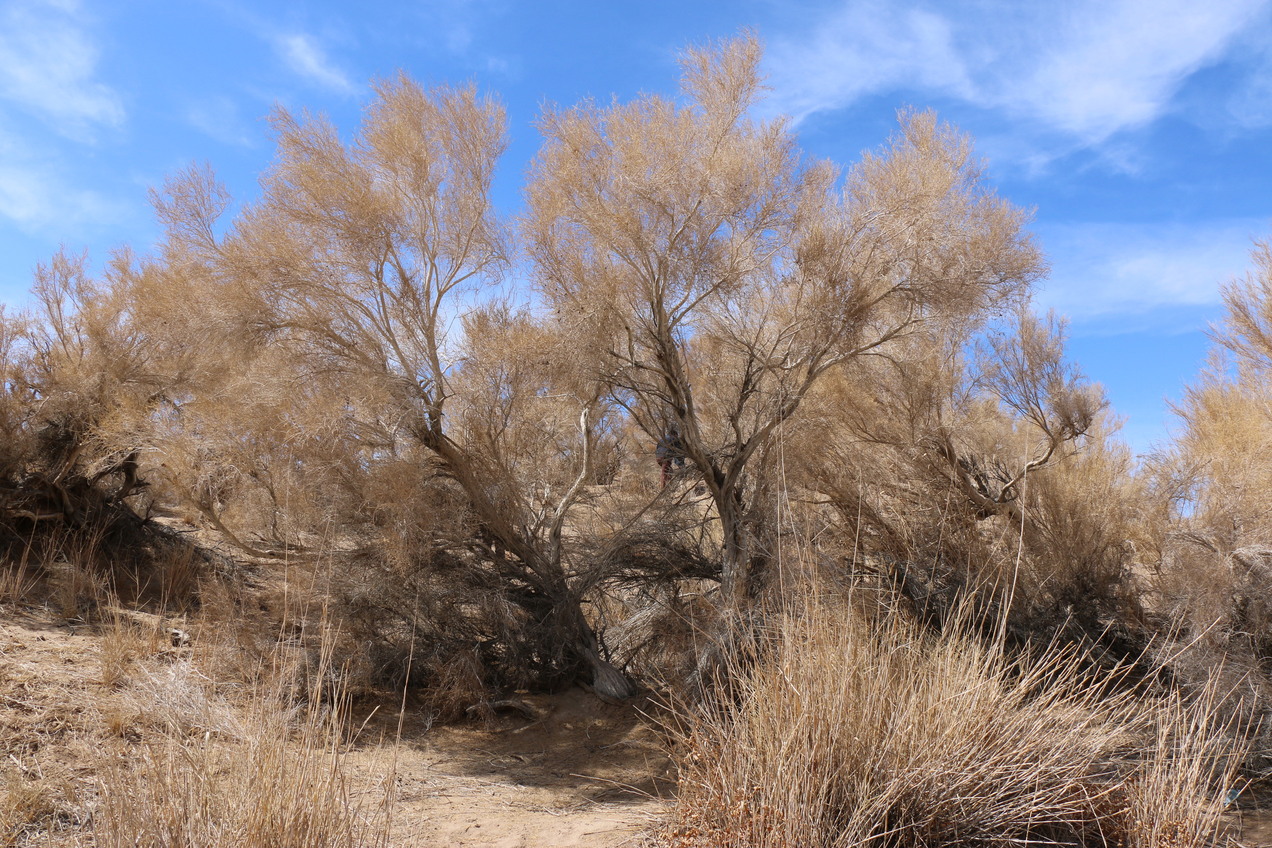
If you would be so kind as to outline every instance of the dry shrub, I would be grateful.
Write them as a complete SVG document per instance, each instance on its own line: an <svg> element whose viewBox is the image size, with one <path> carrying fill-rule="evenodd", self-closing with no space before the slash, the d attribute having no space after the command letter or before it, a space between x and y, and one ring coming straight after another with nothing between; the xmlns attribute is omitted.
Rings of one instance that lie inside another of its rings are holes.
<svg viewBox="0 0 1272 848"><path fill-rule="evenodd" d="M785 449L789 478L812 490L796 494L799 501L831 514L830 527L815 538L822 551L851 562L854 572L883 574L938 628L957 606L975 599L993 621L1005 610L1009 636L1017 643L1098 643L1120 661L1136 657L1144 647L1139 604L1126 579L1131 558L1143 541L1144 491L1132 474L1134 457L1115 437L1116 426L1103 412L1103 398L1063 356L1063 324L1020 315L1018 321L990 331L975 359L963 353L974 341L962 327L951 327L906 341L917 365L898 368L882 356L822 384L808 415L795 423Z"/></svg>
<svg viewBox="0 0 1272 848"><path fill-rule="evenodd" d="M186 541L175 538L176 534L169 534L168 543L156 546L148 578L140 587L142 598L155 598L163 608L185 611L196 605L201 576L205 573L214 557L212 553Z"/></svg>
<svg viewBox="0 0 1272 848"><path fill-rule="evenodd" d="M132 718L131 727L146 726L173 737L214 735L232 739L245 739L251 737L251 730L245 726L232 701L224 694L217 691L219 687L190 661L154 668L140 667L121 697L121 711ZM291 708L278 699L282 692L272 693L275 708L286 711Z"/></svg>
<svg viewBox="0 0 1272 848"><path fill-rule="evenodd" d="M244 692L205 677L187 660L157 671L144 671L128 693L132 703L150 729L139 748L121 748L103 765L100 782L100 805L94 817L98 844L110 848L165 848L171 846L269 845L283 848L387 845L392 769L382 788L358 795L352 789L344 765L350 726L344 696L324 701L322 689L314 688L305 702L298 704L285 657L276 664L283 670ZM330 663L330 649L326 650L321 662Z"/></svg>
<svg viewBox="0 0 1272 848"><path fill-rule="evenodd" d="M708 643L719 620L712 584L702 581L696 585L668 586L662 591L636 591L624 599L626 616L605 631L607 644L624 667L635 673L644 684L653 690L691 698L700 650Z"/></svg>
<svg viewBox="0 0 1272 848"><path fill-rule="evenodd" d="M1209 699L1235 739L1248 740L1246 767L1266 774L1272 761L1272 736L1269 732L1269 710L1272 705L1272 682L1267 675L1272 656L1272 613L1267 600L1272 589L1272 548L1248 546L1225 552L1213 538L1195 530L1170 533L1162 543L1162 563L1152 576L1153 604L1165 631L1154 647L1153 658L1171 677L1177 686L1199 700Z"/></svg>
<svg viewBox="0 0 1272 848"><path fill-rule="evenodd" d="M1102 665L1106 671L1125 666L1139 680L1156 672L1145 658L1156 635L1146 617L1132 562L1141 533L1144 492L1132 473L1131 452L1106 432L1095 432L1080 451L1022 477L1021 493L1003 514L978 515L946 489L944 503L933 509L942 494L939 481L925 492L929 504L910 502L894 513L893 524L904 527L908 546L868 541L861 546L871 553L862 559L884 562L886 573L925 617L939 629L960 618L960 609L971 604L981 611L972 621L995 624L981 630L987 638L999 635L997 624L1004 618L1007 649L1017 651L1048 644L1071 646L1078 652L1082 665Z"/></svg>
<svg viewBox="0 0 1272 848"><path fill-rule="evenodd" d="M665 844L687 846L1018 845L1028 841L1075 845L1202 845L1217 836L1211 755L1221 743L1209 712L1176 702L1164 709L1126 695L1107 698L1105 687L1078 672L1072 653L1053 651L1032 662L1011 661L1000 651L950 630L939 638L891 614L874 622L837 604L815 602L783 619L774 654L738 680L736 705L701 708L689 722L680 754L681 792L674 823L664 834ZM1142 756L1134 744L1151 725L1160 736ZM1152 827L1138 832L1134 823L1152 815Z"/></svg>
<svg viewBox="0 0 1272 848"><path fill-rule="evenodd" d="M570 668L552 626L554 611L549 600L526 586L509 586L500 560L479 553L419 550L411 559L394 561L372 551L343 561L331 584L332 614L340 620L344 636L341 657L356 658L360 676L354 684L372 691L400 691L406 685L422 690L444 716L485 699L489 692L533 688L555 688L570 679Z"/></svg>
<svg viewBox="0 0 1272 848"><path fill-rule="evenodd" d="M424 673L430 684L420 691L421 702L431 719L449 723L475 714L488 719L494 715L489 706L492 694L486 684L483 665L476 650L471 649L458 651L447 656L433 656L426 665Z"/></svg>
<svg viewBox="0 0 1272 848"><path fill-rule="evenodd" d="M1150 581L1153 607L1166 633L1156 657L1182 686L1194 691L1212 687L1222 695L1218 708L1239 734L1249 734L1252 754L1247 765L1267 775L1272 752L1267 720L1272 693L1272 612L1272 516L1267 495L1272 482L1268 448L1272 443L1272 418L1268 413L1272 390L1272 252L1267 241L1255 241L1250 272L1222 288L1227 315L1212 331L1215 344L1208 362L1177 404L1178 432L1175 442L1151 456L1147 468L1161 504L1157 546L1160 557Z"/></svg>
<svg viewBox="0 0 1272 848"><path fill-rule="evenodd" d="M199 580L216 556L179 532L159 523L141 518L123 505L82 526L42 525L17 530L0 522L0 601L48 605L67 621L100 622L107 610L122 605L186 612L198 605Z"/></svg>
<svg viewBox="0 0 1272 848"><path fill-rule="evenodd" d="M171 637L165 630L161 619L155 616L131 615L117 608L113 613L113 620L102 634L100 655L101 669L101 682L104 686L113 687L121 685L130 677L136 664L143 659L158 656L171 644Z"/></svg>
<svg viewBox="0 0 1272 848"><path fill-rule="evenodd" d="M244 574L233 580L209 578L201 582L199 590L200 607L190 622L195 644L192 660L199 673L210 679L249 688L264 686L271 677L274 684L278 684L278 664L284 653L283 639L292 625L285 611L273 611L270 604L280 593L264 579L268 572L263 569L254 569L250 577ZM287 666L292 669L299 664L292 659ZM286 583L291 575L283 574L280 579Z"/></svg>
<svg viewBox="0 0 1272 848"><path fill-rule="evenodd" d="M697 667L699 651L719 623L718 609L719 564L713 548L718 542L707 537L711 522L704 518L699 504L683 496L647 507L641 521L597 535L588 556L597 586L592 598L592 611L604 634L605 644L619 665L656 691L688 694L688 687Z"/></svg>
<svg viewBox="0 0 1272 848"><path fill-rule="evenodd" d="M517 689L533 681L534 661L514 649L525 642L518 631L533 621L502 594L496 575L445 553L418 550L414 559L396 563L375 546L354 552L329 551L313 562L256 564L250 582L208 579L200 587L201 606L191 625L196 634L195 669L207 678L249 687L286 678L294 701L306 700L313 689L329 701L338 691L354 698L398 698L406 686L412 689L435 719L448 721L464 717L468 708L490 700L492 691Z"/></svg>

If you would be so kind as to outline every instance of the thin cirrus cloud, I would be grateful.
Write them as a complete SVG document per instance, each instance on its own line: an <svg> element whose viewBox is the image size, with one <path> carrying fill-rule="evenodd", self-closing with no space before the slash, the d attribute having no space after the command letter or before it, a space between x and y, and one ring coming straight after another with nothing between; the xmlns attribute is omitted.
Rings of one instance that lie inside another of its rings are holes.
<svg viewBox="0 0 1272 848"><path fill-rule="evenodd" d="M220 95L202 98L188 105L186 112L186 120L191 126L210 137L224 144L241 147L254 147L257 141L252 128L244 118L237 102L228 96Z"/></svg>
<svg viewBox="0 0 1272 848"><path fill-rule="evenodd" d="M811 28L811 36L775 39L768 63L778 107L800 121L816 113L842 109L871 94L909 90L925 91L1022 118L1088 145L1100 144L1117 132L1147 124L1164 114L1181 83L1196 71L1221 58L1245 28L1268 6L1267 0L1093 0L1071 3L1014 4L968 0L906 8L879 0L849 0Z"/></svg>
<svg viewBox="0 0 1272 848"><path fill-rule="evenodd" d="M98 66L101 50L84 11L76 0L16 0L0 5L0 217L26 236L90 227L121 218L121 205L95 189L87 188L71 177L72 162L81 155L85 147L96 143L103 131L118 131L127 121L122 97L99 77Z"/></svg>
<svg viewBox="0 0 1272 848"><path fill-rule="evenodd" d="M6 219L21 233L65 236L67 228L81 230L99 225L103 222L125 219L129 211L125 205L97 191L77 184L67 173L57 154L49 150L39 151L0 129L0 219Z"/></svg>
<svg viewBox="0 0 1272 848"><path fill-rule="evenodd" d="M126 118L123 103L116 91L95 77L100 49L83 24L83 14L74 0L18 0L4 6L0 14L0 99L42 119L61 135L77 140L89 140L98 127L120 127Z"/></svg>
<svg viewBox="0 0 1272 848"><path fill-rule="evenodd" d="M1232 219L1188 224L1135 224L1083 223L1043 226L1038 229L1052 261L1052 273L1036 300L1040 308L1053 308L1081 323L1119 316L1137 316L1152 325L1154 314L1168 320L1176 310L1183 309L1193 313L1217 310L1221 302L1220 286L1249 269L1253 239L1266 233L1268 222L1262 219Z"/></svg>
<svg viewBox="0 0 1272 848"><path fill-rule="evenodd" d="M1241 44L1240 60L1245 73L1223 104L1226 114L1222 117L1243 129L1259 129L1272 125L1272 27L1253 29Z"/></svg>
<svg viewBox="0 0 1272 848"><path fill-rule="evenodd" d="M117 219L125 211L124 204L114 201L98 192L70 185L55 171L23 165L15 166L5 163L0 165L0 217L9 219L23 232L46 232L68 227L76 228L94 225L106 220Z"/></svg>
<svg viewBox="0 0 1272 848"><path fill-rule="evenodd" d="M294 73L326 89L342 94L351 94L357 89L346 74L328 58L325 52L312 36L304 34L291 34L278 37L276 42L281 58Z"/></svg>

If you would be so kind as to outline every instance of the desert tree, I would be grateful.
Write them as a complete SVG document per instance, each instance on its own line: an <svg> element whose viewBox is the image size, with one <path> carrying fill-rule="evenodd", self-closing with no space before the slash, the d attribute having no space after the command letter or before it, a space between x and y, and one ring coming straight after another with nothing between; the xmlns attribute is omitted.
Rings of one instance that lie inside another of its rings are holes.
<svg viewBox="0 0 1272 848"><path fill-rule="evenodd" d="M1272 241L1256 240L1251 251L1254 268L1241 277L1223 286L1222 293L1227 312L1224 322L1216 329L1215 339L1221 346L1239 357L1244 365L1261 370L1272 368Z"/></svg>
<svg viewBox="0 0 1272 848"><path fill-rule="evenodd" d="M1100 388L1088 382L1078 368L1063 357L1064 323L1052 314L1043 319L1022 308L1008 329L998 328L988 333L977 351L975 376L970 387L974 396L991 399L1022 431L1017 445L1004 445L990 458L975 450L961 451L953 430L938 422L933 435L934 444L962 493L981 514L1012 514L1027 476L1076 452L1085 436L1092 431L1107 404Z"/></svg>
<svg viewBox="0 0 1272 848"><path fill-rule="evenodd" d="M1208 362L1175 406L1179 427L1175 440L1151 456L1150 471L1172 509L1161 529L1159 584L1175 617L1189 633L1204 634L1208 641L1225 641L1238 657L1237 642L1254 641L1255 652L1265 657L1272 648L1272 614L1264 600L1272 580L1272 516L1265 495L1272 481L1269 447L1272 443L1272 264L1272 245L1261 239L1252 246L1252 270L1222 286L1226 315L1211 331L1215 343Z"/></svg>
<svg viewBox="0 0 1272 848"><path fill-rule="evenodd" d="M682 61L682 99L645 95L630 103L547 110L540 122L546 140L530 174L526 233L540 288L561 319L580 326L577 337L589 344L594 378L656 438L671 424L678 429L687 459L705 483L722 529L721 576L724 595L735 603L753 595L763 581L768 554L759 537L768 517L757 513L754 492L763 487L767 464L758 459L824 376L864 356L899 353L898 341L937 321L974 320L1022 296L1042 270L1039 255L1023 228L1027 216L987 189L968 140L927 113L903 113L900 132L884 150L867 154L843 179L832 165L803 157L787 122L751 117L761 90L759 43L744 36L721 45L688 50Z"/></svg>
<svg viewBox="0 0 1272 848"><path fill-rule="evenodd" d="M77 526L89 519L88 513L107 505L119 505L143 489L138 474L141 440L137 424L169 401L188 378L191 361L167 338L147 333L136 319L129 288L139 283L130 253L120 250L99 279L89 274L86 256L61 252L37 267L32 289L34 304L19 322L7 324L6 391L12 408L21 411L11 444L26 443L21 490L14 495L28 503L14 514L36 523L47 521Z"/></svg>
<svg viewBox="0 0 1272 848"><path fill-rule="evenodd" d="M1267 671L1272 651L1272 517L1266 495L1272 483L1272 379L1272 243L1263 238L1253 242L1250 270L1221 287L1226 314L1211 329L1213 344L1207 361L1174 405L1176 420L1172 438L1148 456L1145 471L1161 513L1150 527L1155 533L1155 555L1149 585L1163 618L1163 635L1156 656L1185 690L1198 690L1211 681L1223 694L1223 711L1249 736L1260 759L1265 761L1270 749L1266 733L1252 729L1266 725L1272 694Z"/></svg>
<svg viewBox="0 0 1272 848"><path fill-rule="evenodd" d="M544 666L567 678L580 668L590 670L597 692L617 699L631 694L632 684L607 661L581 608L580 590L563 561L562 528L588 477L595 422L603 415L596 392L572 390L553 374L560 345L500 304L512 252L509 233L489 198L496 165L506 145L504 109L470 87L424 89L404 78L379 84L359 133L347 144L324 118L276 111L277 161L262 179L263 194L219 237L209 222L217 210L207 183L176 191L171 228L191 234L190 246L208 263L242 337L253 340L257 356L290 358L285 380L270 379L271 367L257 374L260 397L286 408L275 423L313 434L325 430L332 456L320 463L338 478L356 478L373 469L397 469L379 480L418 478L398 473L413 459L423 476L458 490L473 528L466 555L480 557L499 573L503 596L495 603L516 605L532 622ZM526 453L535 426L557 456L552 461ZM314 404L294 406L308 392ZM364 503L376 487L362 486Z"/></svg>
<svg viewBox="0 0 1272 848"><path fill-rule="evenodd" d="M807 500L834 513L836 519L823 540L829 554L850 560L859 574L881 574L937 622L962 598L973 597L986 612L1003 612L1018 636L1098 638L1107 624L1127 611L1126 564L1134 549L1144 492L1132 475L1131 453L1116 439L1117 422L1108 415L1102 391L1064 357L1063 322L1022 309L986 326L932 324L901 342L906 354L866 359L826 381L810 398L788 449L787 476L802 482Z"/></svg>
<svg viewBox="0 0 1272 848"><path fill-rule="evenodd" d="M1254 268L1222 287L1226 315L1211 331L1215 344L1208 363L1175 407L1181 427L1173 445L1156 455L1158 476L1166 481L1183 523L1210 538L1197 542L1227 551L1243 544L1268 544L1272 525L1263 492L1272 480L1272 468L1266 459L1272 434L1272 393L1268 392L1272 373L1272 246L1266 241L1256 241L1251 253Z"/></svg>
<svg viewBox="0 0 1272 848"><path fill-rule="evenodd" d="M206 169L192 168L175 176L152 197L165 234L153 254L140 257L127 248L116 251L99 276L89 274L87 257L60 252L36 270L33 291L35 305L22 321L18 377L11 385L24 391L29 421L25 428L38 444L41 467L27 479L49 478L44 487L52 492L87 485L117 504L134 495L146 494L143 514L156 504L154 496L169 506L174 498L202 506L206 500L195 493L218 487L210 481L242 454L263 452L263 443L243 438L246 428L224 435L215 422L248 419L254 394L249 388L264 370L250 340L240 336L205 249L216 242L211 229L229 200ZM196 480L182 464L183 454L197 454L220 470L184 492L171 486ZM269 374L277 380L280 363L276 356ZM46 520L67 520L50 513Z"/></svg>
<svg viewBox="0 0 1272 848"><path fill-rule="evenodd" d="M185 603L194 587L188 567L202 560L181 535L148 520L160 496L154 483L155 434L201 380L205 344L216 323L190 300L191 289L154 273L154 263L140 261L127 250L118 250L98 275L90 272L87 257L61 251L36 269L30 309L6 322L3 339L5 460L0 482L0 537L17 559L39 562L60 582L68 573L75 602L100 600L99 588L107 587L121 597ZM191 319L199 323L200 331L191 332Z"/></svg>
<svg viewBox="0 0 1272 848"><path fill-rule="evenodd" d="M0 450L0 478L11 482L20 474L28 449L29 429L26 425L30 411L21 358L20 340L24 334L24 319L20 316L14 316L0 306L0 437L5 447Z"/></svg>

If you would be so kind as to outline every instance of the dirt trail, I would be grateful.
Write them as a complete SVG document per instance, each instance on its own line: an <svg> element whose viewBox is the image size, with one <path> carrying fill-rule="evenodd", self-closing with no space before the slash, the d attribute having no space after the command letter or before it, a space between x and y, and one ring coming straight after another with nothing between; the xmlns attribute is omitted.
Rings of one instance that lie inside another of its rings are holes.
<svg viewBox="0 0 1272 848"><path fill-rule="evenodd" d="M521 714L499 715L484 723L432 728L409 706L395 763L397 800L394 810L394 844L402 846L497 846L511 848L542 846L635 846L663 806L660 797L669 797L668 762L654 732L635 709L607 706L585 692L575 689L556 696L522 696L523 704L540 718L531 720ZM350 757L353 769L365 775L388 770L392 753L384 745L367 745ZM396 736L396 714L370 722L363 735Z"/></svg>
<svg viewBox="0 0 1272 848"><path fill-rule="evenodd" d="M654 731L636 709L608 706L578 688L555 696L522 696L535 721L517 712L459 725L433 728L422 710L407 704L399 743L380 741L398 738L397 710L379 709L368 720L346 762L355 794L370 796L391 768L397 774L391 845L396 846L611 847L637 846L671 790L666 759ZM104 746L130 745L118 725L120 687L103 683L103 635L94 627L60 625L43 612L0 607L0 825L7 825L3 811L16 809L32 819L13 844L25 846L92 845L91 814L96 798L96 772ZM168 662L181 662L180 651L174 651ZM6 844L5 826L0 826L0 844Z"/></svg>

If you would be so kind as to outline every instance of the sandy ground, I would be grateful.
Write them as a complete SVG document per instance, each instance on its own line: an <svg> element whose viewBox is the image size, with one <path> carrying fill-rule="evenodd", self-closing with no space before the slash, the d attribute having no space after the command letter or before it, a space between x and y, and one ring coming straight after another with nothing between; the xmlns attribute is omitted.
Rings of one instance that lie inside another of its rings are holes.
<svg viewBox="0 0 1272 848"><path fill-rule="evenodd" d="M607 706L579 689L553 696L523 696L533 719L516 711L460 725L433 727L421 710L408 703L399 728L398 710L383 707L371 713L345 762L356 792L367 793L388 774L396 775L391 844L397 846L640 846L671 789L667 761L655 732L637 708ZM106 685L102 632L89 626L68 627L44 612L0 607L0 846L92 846L91 814L96 798L96 768L105 747L130 745L128 730L121 730L120 684ZM181 649L158 648L178 662Z"/></svg>
<svg viewBox="0 0 1272 848"><path fill-rule="evenodd" d="M498 717L484 727L460 726L426 729L408 722L397 750L396 779L397 800L393 822L394 844L405 846L610 846L639 845L662 806L659 796L668 796L667 762L655 736L634 710L607 706L580 690L561 695L525 699L543 718L532 722L520 715ZM353 759L354 769L385 769L385 750L370 745Z"/></svg>

